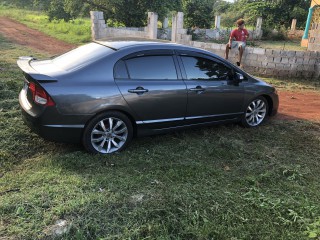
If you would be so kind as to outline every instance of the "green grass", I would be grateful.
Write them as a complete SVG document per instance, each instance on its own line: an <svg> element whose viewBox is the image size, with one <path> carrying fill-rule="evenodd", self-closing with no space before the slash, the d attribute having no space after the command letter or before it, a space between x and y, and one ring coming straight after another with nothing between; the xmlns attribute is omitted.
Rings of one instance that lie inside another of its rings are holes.
<svg viewBox="0 0 320 240"><path fill-rule="evenodd" d="M264 40L248 40L247 42L247 46L250 47L254 47L268 49L272 49L288 51L305 51L308 49L305 47L301 47L301 42L297 40L284 40L278 41ZM224 38L226 39L220 40L213 40L211 41L220 44L226 44L228 41L228 37Z"/></svg>
<svg viewBox="0 0 320 240"><path fill-rule="evenodd" d="M278 41L262 40L264 41L259 40L261 41L250 41L248 45L250 46L250 44L255 47L263 48L268 49L273 49L289 51L305 51L308 49L305 47L301 47L301 41L295 40Z"/></svg>
<svg viewBox="0 0 320 240"><path fill-rule="evenodd" d="M53 226L59 219L67 220L69 227L61 238L66 239L244 239L304 239L320 237L319 223L320 215L320 181L320 123L304 121L283 121L272 119L266 124L256 129L245 129L236 125L226 125L195 129L157 136L135 139L125 152L108 156L91 155L85 152L81 146L48 142L30 132L21 119L18 103L18 94L23 82L23 77L15 62L18 56L32 54L41 57L47 57L40 53L34 53L24 47L15 45L0 36L0 239L51 239ZM307 82L297 82L291 81L284 86L292 89L308 86ZM283 84L283 80L269 79L273 84Z"/></svg>
<svg viewBox="0 0 320 240"><path fill-rule="evenodd" d="M0 5L0 16L6 16L14 19L25 24L26 25L31 28L36 29L49 35L61 40L74 44L79 44L89 42L91 41L91 22L89 18L81 18L68 22L63 21L65 20L55 20L50 22L45 14L36 11L32 11L7 7Z"/></svg>
<svg viewBox="0 0 320 240"><path fill-rule="evenodd" d="M302 91L307 90L309 91L320 92L320 81L315 79L296 79L298 78L292 79L294 78L288 79L282 79L282 80L274 78L266 78L262 77L263 80L271 84L280 90L293 91Z"/></svg>

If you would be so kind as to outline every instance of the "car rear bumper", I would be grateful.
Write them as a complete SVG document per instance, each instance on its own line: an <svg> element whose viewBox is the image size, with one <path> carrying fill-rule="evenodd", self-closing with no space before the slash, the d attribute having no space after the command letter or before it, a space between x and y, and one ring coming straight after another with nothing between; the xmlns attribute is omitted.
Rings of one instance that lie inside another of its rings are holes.
<svg viewBox="0 0 320 240"><path fill-rule="evenodd" d="M37 118L30 115L23 109L22 108L22 113L23 119L27 126L34 132L40 136L47 140L59 142L75 143L79 143L81 140L82 132L83 134L84 125L43 125L41 117Z"/></svg>
<svg viewBox="0 0 320 240"><path fill-rule="evenodd" d="M86 120L89 116L62 115L53 107L49 107L44 109L40 111L31 106L23 92L19 96L19 101L23 120L30 129L37 134L45 139L52 141L74 143L79 143L81 139Z"/></svg>

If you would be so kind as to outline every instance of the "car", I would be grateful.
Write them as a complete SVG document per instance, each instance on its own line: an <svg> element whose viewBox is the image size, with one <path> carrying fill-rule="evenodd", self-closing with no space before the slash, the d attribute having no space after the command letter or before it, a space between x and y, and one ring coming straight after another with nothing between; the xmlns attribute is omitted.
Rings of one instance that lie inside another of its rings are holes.
<svg viewBox="0 0 320 240"><path fill-rule="evenodd" d="M118 152L126 148L134 136L140 136L156 134L190 127L231 122L239 122L245 127L256 127L262 124L268 116L272 116L277 113L279 101L276 89L263 81L248 74L241 69L220 57L208 51L187 46L172 43L133 41L95 41L79 47L59 56L45 60L38 60L32 57L20 57L17 62L24 75L24 85L19 95L19 101L24 121L34 132L46 139L61 142L82 143L85 149L94 153L106 154Z"/></svg>

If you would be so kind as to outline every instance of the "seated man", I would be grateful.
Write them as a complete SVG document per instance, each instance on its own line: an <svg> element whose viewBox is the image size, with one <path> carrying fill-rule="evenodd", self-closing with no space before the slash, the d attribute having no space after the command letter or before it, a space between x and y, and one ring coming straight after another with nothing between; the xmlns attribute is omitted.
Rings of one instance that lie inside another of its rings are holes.
<svg viewBox="0 0 320 240"><path fill-rule="evenodd" d="M242 19L240 19L236 21L238 28L233 30L232 31L230 35L229 41L227 45L226 44L226 49L225 58L228 59L229 51L229 49L238 47L239 52L239 60L240 61L236 62L238 66L240 66L243 53L246 46L246 41L249 36L249 35L248 31L244 28L244 20ZM235 41L232 40L235 39Z"/></svg>

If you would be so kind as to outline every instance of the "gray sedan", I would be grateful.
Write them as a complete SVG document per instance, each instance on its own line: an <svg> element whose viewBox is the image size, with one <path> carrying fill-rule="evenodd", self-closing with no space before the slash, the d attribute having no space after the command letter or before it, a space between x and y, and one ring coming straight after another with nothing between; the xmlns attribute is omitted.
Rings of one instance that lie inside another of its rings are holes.
<svg viewBox="0 0 320 240"><path fill-rule="evenodd" d="M240 69L221 58L207 51L176 44L151 42L118 42L93 42L77 48L53 59L45 60L37 60L31 57L20 57L17 63L23 72L25 78L23 87L19 96L19 100L25 123L34 131L46 139L63 142L81 142L89 152L106 154L117 152L125 148L134 136L154 134L195 126L229 122L239 122L246 127L257 127L269 116L277 113L279 102L275 88L260 80L249 75Z"/></svg>

